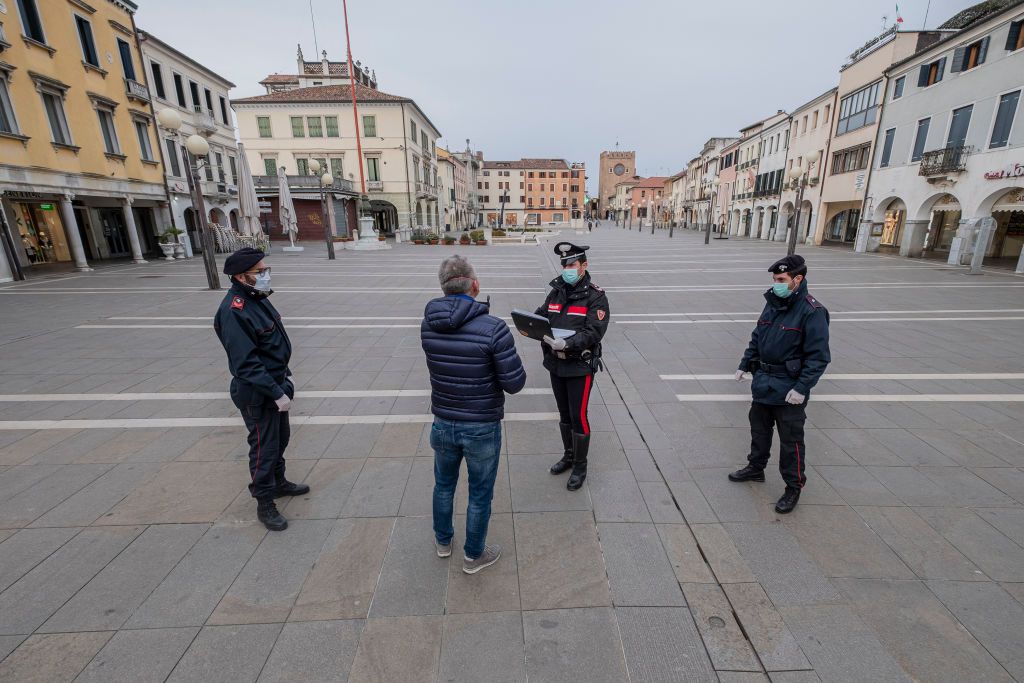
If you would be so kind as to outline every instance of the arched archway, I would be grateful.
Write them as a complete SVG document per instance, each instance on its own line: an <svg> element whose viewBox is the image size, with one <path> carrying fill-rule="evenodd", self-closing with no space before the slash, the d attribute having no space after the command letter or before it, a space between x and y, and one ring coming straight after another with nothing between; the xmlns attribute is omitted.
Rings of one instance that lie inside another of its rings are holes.
<svg viewBox="0 0 1024 683"><path fill-rule="evenodd" d="M813 205L809 200L805 199L800 207L798 241L810 244L813 240L810 234L811 227L815 218L813 215Z"/></svg>
<svg viewBox="0 0 1024 683"><path fill-rule="evenodd" d="M236 232L240 232L239 215L239 211L236 209L232 209L229 213L229 223L231 228Z"/></svg>
<svg viewBox="0 0 1024 683"><path fill-rule="evenodd" d="M188 207L184 211L183 215L184 219L185 229L187 233L194 252L202 252L202 241L199 234L199 226L198 213L192 207Z"/></svg>
<svg viewBox="0 0 1024 683"><path fill-rule="evenodd" d="M898 197L891 197L884 200L877 205L871 221L875 224L881 223L880 244L884 246L896 247L900 245L903 235L907 213L904 201Z"/></svg>
<svg viewBox="0 0 1024 683"><path fill-rule="evenodd" d="M227 218L222 209L216 207L212 207L209 212L209 220L211 224L215 224L225 228L228 224Z"/></svg>
<svg viewBox="0 0 1024 683"><path fill-rule="evenodd" d="M958 198L950 193L941 193L928 198L921 206L918 211L919 220L929 220L922 247L923 252L928 253L948 254L958 230L962 215L962 206Z"/></svg>
<svg viewBox="0 0 1024 683"><path fill-rule="evenodd" d="M370 201L369 206L370 213L374 220L374 228L381 234L392 234L398 226L398 211L394 204L383 200L374 199Z"/></svg>
<svg viewBox="0 0 1024 683"><path fill-rule="evenodd" d="M740 225L741 221L741 214L738 209L734 209L731 211L730 222L730 234L737 235L739 234Z"/></svg>
<svg viewBox="0 0 1024 683"><path fill-rule="evenodd" d="M423 212L421 203L417 200L415 210L415 219L417 228L421 228L423 225Z"/></svg>
<svg viewBox="0 0 1024 683"><path fill-rule="evenodd" d="M1014 267L1024 249L1024 187L1012 187L999 190L992 193L981 202L975 215L979 217L990 216L996 220L996 228L986 253L985 264L990 265L1004 265L1008 267Z"/></svg>

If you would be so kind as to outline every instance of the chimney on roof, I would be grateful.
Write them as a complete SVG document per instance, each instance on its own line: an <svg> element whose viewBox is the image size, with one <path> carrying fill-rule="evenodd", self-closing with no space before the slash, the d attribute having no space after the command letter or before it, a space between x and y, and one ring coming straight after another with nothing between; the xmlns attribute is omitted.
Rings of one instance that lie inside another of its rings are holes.
<svg viewBox="0 0 1024 683"><path fill-rule="evenodd" d="M301 44L297 44L297 73L302 74L304 73L304 58L301 47Z"/></svg>
<svg viewBox="0 0 1024 683"><path fill-rule="evenodd" d="M322 73L325 77L329 75L329 64L326 50L322 50Z"/></svg>

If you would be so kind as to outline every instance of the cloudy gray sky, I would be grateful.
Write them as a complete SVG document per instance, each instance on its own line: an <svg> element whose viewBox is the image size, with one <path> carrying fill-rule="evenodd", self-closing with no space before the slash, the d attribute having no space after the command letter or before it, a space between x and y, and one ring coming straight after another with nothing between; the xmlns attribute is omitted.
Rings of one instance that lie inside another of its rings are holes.
<svg viewBox="0 0 1024 683"><path fill-rule="evenodd" d="M412 97L442 131L444 145L463 149L466 137L490 159L550 156L595 165L601 150L615 147L637 150L639 171L645 175L671 174L683 167L708 137L734 134L739 127L780 109L793 109L836 84L839 67L847 54L881 31L883 15L894 22L896 6L891 0L861 0L841 3L830 0L714 0L700 3L686 0L348 0L353 56L376 70L382 91ZM260 93L258 81L271 72L294 73L296 45L301 43L308 60L316 57L308 0L138 0L137 24L236 83L233 98ZM333 60L345 56L341 0L312 0L319 46ZM964 0L932 0L926 27L932 28L971 3ZM905 30L922 28L928 0L905 0L899 4Z"/></svg>

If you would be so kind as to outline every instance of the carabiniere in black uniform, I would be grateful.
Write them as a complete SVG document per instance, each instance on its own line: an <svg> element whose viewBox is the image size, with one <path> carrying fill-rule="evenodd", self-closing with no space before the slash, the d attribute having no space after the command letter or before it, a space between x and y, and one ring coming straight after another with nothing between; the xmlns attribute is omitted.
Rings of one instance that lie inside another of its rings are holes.
<svg viewBox="0 0 1024 683"><path fill-rule="evenodd" d="M585 269L587 262L586 251L590 247L561 242L554 247L563 267L563 275L550 282L551 291L535 313L547 317L552 327L572 330L576 333L562 341L546 338L542 346L544 367L548 370L560 417L560 431L564 449L563 457L549 469L553 475L573 469L566 486L570 490L580 489L586 477L590 435L588 405L595 374L600 368L601 342L609 324L610 314L607 297L604 291L592 282L590 274ZM572 272L576 272L578 279L571 283L565 278L573 279Z"/></svg>
<svg viewBox="0 0 1024 683"><path fill-rule="evenodd" d="M278 312L270 302L269 271L265 289L259 289L237 278L247 278L264 256L263 252L250 248L244 248L227 257L223 271L232 277L232 284L215 315L214 328L226 352L231 376L230 397L240 412L248 432L250 482L249 489L258 504L258 517L270 530L284 530L288 521L277 511L274 498L301 495L309 492L308 485L290 483L285 477L284 453L290 438L288 409L294 396L294 383L289 367L292 346Z"/></svg>
<svg viewBox="0 0 1024 683"><path fill-rule="evenodd" d="M787 274L789 279L776 278L775 285L784 296L780 296L771 288L764 295L766 303L738 367L736 377L741 380L743 371L753 373L751 388L752 401L749 413L751 448L747 466L729 475L731 481L765 481L764 470L769 460L774 426L778 430L780 443L780 471L787 489L776 506L776 512L789 513L795 506L806 480L806 455L804 441L805 408L811 392L830 362L828 311L807 289L805 259L794 254L777 261L768 270L775 275Z"/></svg>

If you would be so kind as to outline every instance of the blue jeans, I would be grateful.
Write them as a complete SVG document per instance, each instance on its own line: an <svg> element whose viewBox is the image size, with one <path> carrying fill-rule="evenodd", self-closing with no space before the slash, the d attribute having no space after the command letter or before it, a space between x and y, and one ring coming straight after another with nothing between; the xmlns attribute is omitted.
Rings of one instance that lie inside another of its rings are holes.
<svg viewBox="0 0 1024 683"><path fill-rule="evenodd" d="M451 543L454 534L453 521L453 504L462 459L466 460L469 489L464 553L467 558L476 559L483 553L490 518L494 484L498 467L502 436L500 422L472 422L447 420L435 417L430 436L430 443L435 453L433 505L433 527L437 542L444 545Z"/></svg>

